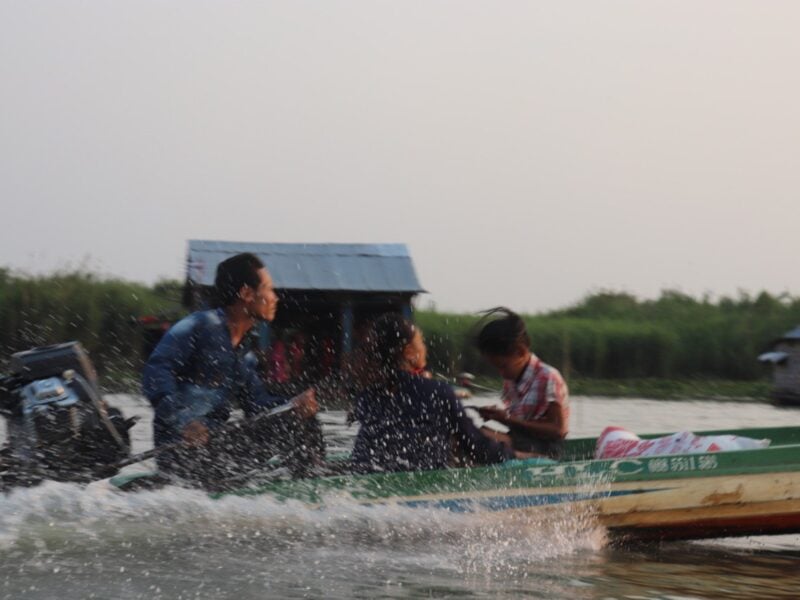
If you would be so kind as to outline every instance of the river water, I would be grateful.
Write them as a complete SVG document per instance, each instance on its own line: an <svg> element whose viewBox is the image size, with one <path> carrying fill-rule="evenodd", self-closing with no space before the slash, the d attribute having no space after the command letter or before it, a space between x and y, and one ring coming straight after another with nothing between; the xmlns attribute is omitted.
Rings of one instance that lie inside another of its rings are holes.
<svg viewBox="0 0 800 600"><path fill-rule="evenodd" d="M501 519L386 507L365 509L343 499L322 510L310 510L298 504L279 504L267 497L211 500L199 492L174 488L131 494L114 493L103 487L53 483L0 497L0 598L114 599L411 598L542 598L585 599L800 598L800 535L657 544L623 548L608 546L601 528L561 513L545 524L529 522L522 516ZM597 435L607 424L619 425L641 433L755 426L800 425L800 411L755 403L631 400L572 398L572 437ZM108 399L127 413L144 417L134 430L134 452L150 448L149 410L141 397L113 396ZM336 411L322 414L330 451L347 450L356 429L345 427L343 413Z"/></svg>

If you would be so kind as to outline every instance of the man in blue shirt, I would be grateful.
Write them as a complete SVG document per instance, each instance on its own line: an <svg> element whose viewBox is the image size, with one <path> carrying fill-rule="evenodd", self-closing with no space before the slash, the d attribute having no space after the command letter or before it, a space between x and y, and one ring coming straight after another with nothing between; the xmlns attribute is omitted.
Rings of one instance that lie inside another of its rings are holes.
<svg viewBox="0 0 800 600"><path fill-rule="evenodd" d="M248 350L244 340L258 320L270 321L275 317L278 301L269 272L255 255L245 252L221 262L216 272L215 287L219 308L194 313L175 324L164 336L149 358L143 372L143 391L154 407L154 444L158 446L183 441L183 446L175 450L161 453L158 460L160 469L203 482L225 478L226 474L245 471L268 459L276 451L286 452L287 442L299 444L298 432L319 436L313 418L318 409L314 389L309 389L292 399L294 409L288 418L265 420L257 426L230 433L219 429L230 417L233 399L237 399L247 418L284 403L286 399L270 395L246 355Z"/></svg>

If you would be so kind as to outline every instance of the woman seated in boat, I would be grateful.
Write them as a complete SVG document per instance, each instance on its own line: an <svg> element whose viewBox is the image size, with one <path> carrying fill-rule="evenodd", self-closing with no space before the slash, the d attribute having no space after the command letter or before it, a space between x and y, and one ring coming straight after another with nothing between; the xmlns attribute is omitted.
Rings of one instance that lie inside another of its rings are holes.
<svg viewBox="0 0 800 600"><path fill-rule="evenodd" d="M352 454L352 466L358 472L441 469L448 466L451 458L451 439L455 440L461 453L471 462L481 464L499 463L515 456L511 448L483 436L467 415L448 384L423 377L427 353L420 329L400 315L388 314L376 319L369 337L372 359L378 381L366 389L355 402L354 417L361 423Z"/></svg>
<svg viewBox="0 0 800 600"><path fill-rule="evenodd" d="M487 420L493 420L509 428L508 433L501 433L487 427L480 429L488 436L519 452L559 459L563 452L563 442L568 432L569 411L567 386L558 370L539 359L530 349L530 341L524 322L520 316L508 309L500 307L488 312L489 316L500 315L484 325L477 338L477 346L483 357L494 367L504 380L502 400L503 407L492 406L479 409L481 416Z"/></svg>

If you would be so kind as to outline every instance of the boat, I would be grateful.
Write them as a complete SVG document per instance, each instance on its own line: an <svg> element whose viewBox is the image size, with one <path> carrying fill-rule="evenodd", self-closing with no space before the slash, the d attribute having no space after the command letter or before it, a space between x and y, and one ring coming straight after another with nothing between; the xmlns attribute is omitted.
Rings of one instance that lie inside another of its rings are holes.
<svg viewBox="0 0 800 600"><path fill-rule="evenodd" d="M415 472L331 476L302 480L278 480L215 494L211 497L271 495L275 499L300 501L315 507L324 507L327 501L345 496L357 503L366 506L389 505L411 508L498 515L525 514L533 519L578 518L603 526L613 540L678 540L800 532L800 427L704 431L700 435L732 435L770 439L770 446L764 449L594 460L595 438L567 440L565 459L559 462L543 459L514 460L500 465ZM113 486L123 490L141 474L126 474L110 479ZM656 434L642 438L662 437Z"/></svg>
<svg viewBox="0 0 800 600"><path fill-rule="evenodd" d="M393 505L401 507L503 516L514 514L537 519L583 518L603 526L614 538L667 540L800 532L800 427L696 432L704 437L728 435L769 440L769 446L757 449L594 460L597 438L567 440L564 460L533 459L509 461L500 465L415 472L332 475L290 480L278 461L271 472L259 473L246 486L212 494L213 498L267 494L279 500L297 500L312 506L324 506L331 498L345 496L362 506ZM48 479L86 483L117 473L120 467L141 460L159 449L131 457L129 429L135 421L113 411L101 398L90 360L78 343L68 343L21 352L12 356L12 375L0 380L0 413L7 419L8 443L0 453L0 490L36 484ZM106 480L114 489L133 490L170 484L166 477L151 473L119 473ZM335 462L347 457L330 457L331 472L342 472ZM665 437L657 433L643 438Z"/></svg>
<svg viewBox="0 0 800 600"><path fill-rule="evenodd" d="M786 389L776 389L770 392L770 397L776 406L796 408L800 406L800 392Z"/></svg>

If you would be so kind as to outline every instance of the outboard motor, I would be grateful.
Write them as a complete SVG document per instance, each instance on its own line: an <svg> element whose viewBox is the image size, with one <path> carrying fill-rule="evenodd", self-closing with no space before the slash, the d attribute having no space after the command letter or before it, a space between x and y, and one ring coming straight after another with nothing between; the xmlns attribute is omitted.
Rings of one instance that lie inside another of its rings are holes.
<svg viewBox="0 0 800 600"><path fill-rule="evenodd" d="M79 343L71 342L38 348L14 354L11 361L12 375L0 381L0 412L7 420L8 443L2 451L2 482L7 485L32 485L46 478L64 481L84 481L111 475L116 471L115 464L130 454L130 429L136 419L125 420L120 411L107 405L99 393L96 374L87 354Z"/></svg>

